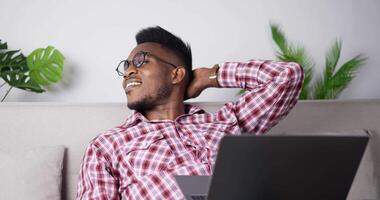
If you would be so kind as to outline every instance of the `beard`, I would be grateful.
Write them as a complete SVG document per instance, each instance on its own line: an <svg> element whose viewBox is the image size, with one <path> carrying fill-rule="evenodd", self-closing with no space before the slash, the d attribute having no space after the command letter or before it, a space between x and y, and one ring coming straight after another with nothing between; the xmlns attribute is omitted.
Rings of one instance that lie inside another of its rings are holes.
<svg viewBox="0 0 380 200"><path fill-rule="evenodd" d="M162 102L162 100L167 99L170 95L172 90L171 89L169 86L162 86L158 88L158 92L155 94L147 95L140 100L139 100L135 102L128 102L127 106L128 106L129 109L135 110L141 113L144 113L151 110L156 106Z"/></svg>

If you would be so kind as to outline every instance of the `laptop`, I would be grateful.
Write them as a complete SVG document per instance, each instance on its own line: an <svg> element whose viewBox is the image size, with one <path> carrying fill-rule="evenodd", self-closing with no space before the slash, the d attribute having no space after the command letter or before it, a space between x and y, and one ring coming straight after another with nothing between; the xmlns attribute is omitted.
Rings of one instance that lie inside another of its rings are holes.
<svg viewBox="0 0 380 200"><path fill-rule="evenodd" d="M363 134L345 135L303 136L299 135L289 136L226 136L221 141L212 177L204 176L176 176L177 183L187 199L194 200L208 199L212 200L251 199L334 199L346 199L369 139L368 135L365 131Z"/></svg>

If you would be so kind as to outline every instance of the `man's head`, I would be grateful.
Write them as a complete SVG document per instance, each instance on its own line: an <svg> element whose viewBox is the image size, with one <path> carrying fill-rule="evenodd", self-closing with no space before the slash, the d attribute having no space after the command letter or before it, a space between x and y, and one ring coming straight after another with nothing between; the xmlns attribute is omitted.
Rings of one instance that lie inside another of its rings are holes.
<svg viewBox="0 0 380 200"><path fill-rule="evenodd" d="M124 79L123 84L128 100L128 108L143 112L151 110L156 106L164 104L171 100L183 101L187 86L192 77L192 60L191 49L189 45L184 43L180 38L158 26L143 29L136 34L136 38L137 46L133 49L124 65Z"/></svg>

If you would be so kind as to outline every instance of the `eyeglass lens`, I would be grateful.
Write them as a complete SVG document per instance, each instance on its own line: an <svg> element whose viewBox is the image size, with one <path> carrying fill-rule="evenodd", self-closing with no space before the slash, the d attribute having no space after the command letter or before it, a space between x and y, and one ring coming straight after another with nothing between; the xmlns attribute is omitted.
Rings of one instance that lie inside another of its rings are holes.
<svg viewBox="0 0 380 200"><path fill-rule="evenodd" d="M146 57L145 53L143 52L139 52L137 53L136 53L132 60L133 65L138 68L142 66L142 64L144 64ZM124 71L126 71L130 65L131 64L130 61L126 60L124 64Z"/></svg>

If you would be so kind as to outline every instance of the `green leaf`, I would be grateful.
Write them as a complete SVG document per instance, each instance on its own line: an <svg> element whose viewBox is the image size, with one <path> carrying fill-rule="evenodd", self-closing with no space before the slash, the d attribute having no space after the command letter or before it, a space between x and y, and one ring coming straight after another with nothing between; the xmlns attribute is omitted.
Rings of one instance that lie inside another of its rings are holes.
<svg viewBox="0 0 380 200"><path fill-rule="evenodd" d="M304 78L303 87L302 87L299 99L308 99L310 94L310 84L312 77L312 68L310 67L304 68L303 66L304 70Z"/></svg>
<svg viewBox="0 0 380 200"><path fill-rule="evenodd" d="M343 64L335 74L330 84L331 86L334 90L333 94L336 94L335 99L345 87L346 88L353 79L358 69L364 64L367 59L367 58L361 55L356 56L345 63Z"/></svg>
<svg viewBox="0 0 380 200"><path fill-rule="evenodd" d="M26 59L24 55L18 50L8 51L7 48L7 44L0 41L0 77L5 81L11 86L30 91L37 92L41 92L43 91L39 85L33 81L28 78L27 73L29 69L26 65Z"/></svg>
<svg viewBox="0 0 380 200"><path fill-rule="evenodd" d="M333 75L335 71L336 67L337 64L340 57L341 48L342 44L340 40L336 40L332 47L331 47L327 53L325 61L325 77L328 79L330 79Z"/></svg>
<svg viewBox="0 0 380 200"><path fill-rule="evenodd" d="M342 65L336 73L331 76L333 77L320 77L318 81L317 80L315 98L318 99L336 99L339 95L349 84L353 79L358 69L364 64L367 59L368 58L361 56L363 55L357 55Z"/></svg>
<svg viewBox="0 0 380 200"><path fill-rule="evenodd" d="M24 73L16 70L17 71L7 71L3 73L2 74L2 78L11 86L17 87L17 88L30 91L39 93L44 92L40 85L33 80Z"/></svg>
<svg viewBox="0 0 380 200"><path fill-rule="evenodd" d="M322 75L317 78L313 87L311 85L311 80L313 76L313 72L314 64L302 46L295 46L287 42L286 38L279 25L271 23L272 38L280 50L276 52L276 59L287 62L297 62L303 67L304 73L304 82L299 99L334 99L338 97L341 92L345 89L354 77L356 72L360 66L362 66L367 58L359 55L350 60L344 64L337 71L336 69L340 56L342 45L341 40L337 39L327 53L325 60L325 67Z"/></svg>
<svg viewBox="0 0 380 200"><path fill-rule="evenodd" d="M7 43L2 43L1 39L0 42L0 50L8 49L7 48Z"/></svg>
<svg viewBox="0 0 380 200"><path fill-rule="evenodd" d="M282 52L282 54L286 54L288 49L287 41L284 34L281 29L279 25L271 23L270 26L272 34L272 37L275 42L279 48Z"/></svg>
<svg viewBox="0 0 380 200"><path fill-rule="evenodd" d="M326 85L324 81L324 76L319 76L316 81L314 88L313 99L326 99L327 90Z"/></svg>
<svg viewBox="0 0 380 200"><path fill-rule="evenodd" d="M334 78L342 77L347 78L347 77L352 78L356 72L358 68L364 64L367 59L367 58L361 55L358 55L356 56L342 65L339 70L335 73Z"/></svg>
<svg viewBox="0 0 380 200"><path fill-rule="evenodd" d="M302 46L295 46L288 43L284 34L278 25L273 23L270 25L272 34L272 38L280 50L276 54L276 58L281 61L288 62L295 62L301 65L304 71L304 82L301 91L299 99L308 99L310 95L310 83L312 78L313 72L313 68L314 64L310 58L307 54L305 48Z"/></svg>
<svg viewBox="0 0 380 200"><path fill-rule="evenodd" d="M13 71L26 72L29 70L26 66L26 60L22 53L19 52L19 50L13 50L11 51L7 50L7 43L2 43L0 39L0 75L1 77L4 72Z"/></svg>
<svg viewBox="0 0 380 200"><path fill-rule="evenodd" d="M21 52L19 55L19 51L9 51L5 52L0 52L0 74L5 71L14 70L18 70L24 72L28 71L28 68L26 67L25 58Z"/></svg>
<svg viewBox="0 0 380 200"><path fill-rule="evenodd" d="M333 76L335 72L336 66L338 62L340 57L341 47L342 45L340 40L336 40L332 46L328 51L326 55L325 62L325 67L323 72L323 76L318 77L316 83L314 90L314 99L335 99L338 94L336 92L335 88L332 87L334 80L333 81Z"/></svg>
<svg viewBox="0 0 380 200"><path fill-rule="evenodd" d="M30 70L30 77L39 84L44 85L49 85L57 82L62 79L62 74L64 61L64 57L58 50L51 46L46 47L48 48L40 48L33 51L27 58L27 65Z"/></svg>
<svg viewBox="0 0 380 200"><path fill-rule="evenodd" d="M244 89L243 89L239 90L240 91L236 94L238 95L242 95L247 91Z"/></svg>

